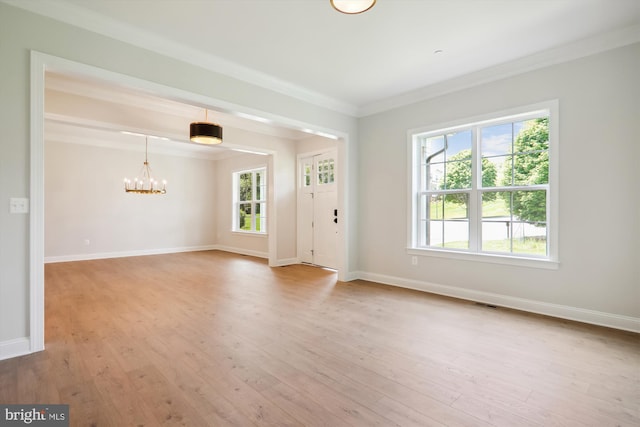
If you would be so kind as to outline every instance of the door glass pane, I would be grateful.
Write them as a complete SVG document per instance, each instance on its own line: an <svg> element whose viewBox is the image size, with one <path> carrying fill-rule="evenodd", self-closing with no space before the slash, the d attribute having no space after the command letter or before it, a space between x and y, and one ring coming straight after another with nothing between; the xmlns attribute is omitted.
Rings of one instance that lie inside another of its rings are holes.
<svg viewBox="0 0 640 427"><path fill-rule="evenodd" d="M328 181L328 183L333 183L335 179L335 175L334 171L335 167L335 163L333 159L330 159L329 162Z"/></svg>
<svg viewBox="0 0 640 427"><path fill-rule="evenodd" d="M312 166L309 164L305 164L303 170L304 168L303 174L304 178L303 179L303 185L306 187L310 186L311 184Z"/></svg>

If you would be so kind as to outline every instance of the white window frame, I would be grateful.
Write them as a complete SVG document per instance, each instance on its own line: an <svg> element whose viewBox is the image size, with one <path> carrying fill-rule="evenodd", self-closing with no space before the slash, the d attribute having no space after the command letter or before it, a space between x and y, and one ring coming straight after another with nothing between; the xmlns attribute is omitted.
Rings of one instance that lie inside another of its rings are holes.
<svg viewBox="0 0 640 427"><path fill-rule="evenodd" d="M232 221L232 231L237 233L259 235L266 235L268 231L268 219L267 215L268 203L267 193L268 189L267 166L260 166L260 167L235 171L232 174L232 192L233 196ZM252 203L251 230L245 230L240 228L239 219L239 210L240 204ZM252 173L252 199L240 201L240 176L247 173ZM264 218L264 226L258 231L256 231L256 204L263 204L265 209L261 212ZM256 199L256 173L263 173L263 190L261 194L262 199Z"/></svg>
<svg viewBox="0 0 640 427"><path fill-rule="evenodd" d="M408 195L408 225L407 254L415 256L427 256L549 269L557 269L559 265L558 255L559 181L558 171L559 157L559 108L557 99L488 114L409 130L407 134L408 145L407 156L409 176ZM474 140L472 145L472 161L474 166L473 183L469 205L469 229L470 249L466 250L419 246L420 219L419 215L421 190L420 185L420 145L419 138L429 134L453 133L473 127L506 123L547 115L549 119L549 181L547 189L547 256L541 257L525 254L483 252L479 250L481 215L481 203L477 202L481 192L478 188L480 157L478 153L478 138Z"/></svg>

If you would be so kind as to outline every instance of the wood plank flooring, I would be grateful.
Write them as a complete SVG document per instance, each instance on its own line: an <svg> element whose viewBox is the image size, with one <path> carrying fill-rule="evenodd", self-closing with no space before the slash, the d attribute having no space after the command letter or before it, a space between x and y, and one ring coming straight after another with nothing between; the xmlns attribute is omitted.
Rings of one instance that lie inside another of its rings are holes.
<svg viewBox="0 0 640 427"><path fill-rule="evenodd" d="M46 351L0 362L0 403L69 403L72 426L501 426L640 426L640 335L539 316L360 281L341 283L332 271L300 265L270 269L263 260L215 251L51 264L46 265Z"/></svg>

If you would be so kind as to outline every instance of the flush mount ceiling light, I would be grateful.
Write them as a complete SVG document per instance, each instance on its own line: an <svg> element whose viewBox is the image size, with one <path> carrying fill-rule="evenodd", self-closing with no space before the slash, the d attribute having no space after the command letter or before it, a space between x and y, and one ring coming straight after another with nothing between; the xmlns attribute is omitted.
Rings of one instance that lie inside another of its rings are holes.
<svg viewBox="0 0 640 427"><path fill-rule="evenodd" d="M358 14L366 11L372 8L375 4L377 0L329 0L333 8L342 13L349 14Z"/></svg>
<svg viewBox="0 0 640 427"><path fill-rule="evenodd" d="M163 180L161 186L158 181L153 178L151 169L148 160L148 136L145 136L145 160L139 175L141 177L136 177L133 181L127 178L124 179L124 185L126 193L151 194L165 194L167 181Z"/></svg>
<svg viewBox="0 0 640 427"><path fill-rule="evenodd" d="M222 127L216 124L208 122L208 110L205 110L205 122L194 122L190 124L190 140L197 143L210 145L214 145L222 143L223 132Z"/></svg>

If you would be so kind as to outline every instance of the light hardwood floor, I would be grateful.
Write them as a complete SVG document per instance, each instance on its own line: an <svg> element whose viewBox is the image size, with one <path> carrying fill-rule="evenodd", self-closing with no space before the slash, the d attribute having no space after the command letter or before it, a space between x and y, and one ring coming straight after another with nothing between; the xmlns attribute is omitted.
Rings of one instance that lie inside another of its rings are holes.
<svg viewBox="0 0 640 427"><path fill-rule="evenodd" d="M634 334L518 312L361 281L341 283L331 271L300 265L270 269L263 260L214 251L53 264L46 265L46 351L0 362L0 403L70 403L71 425L104 426L254 426L635 426L640 426L640 337Z"/></svg>

